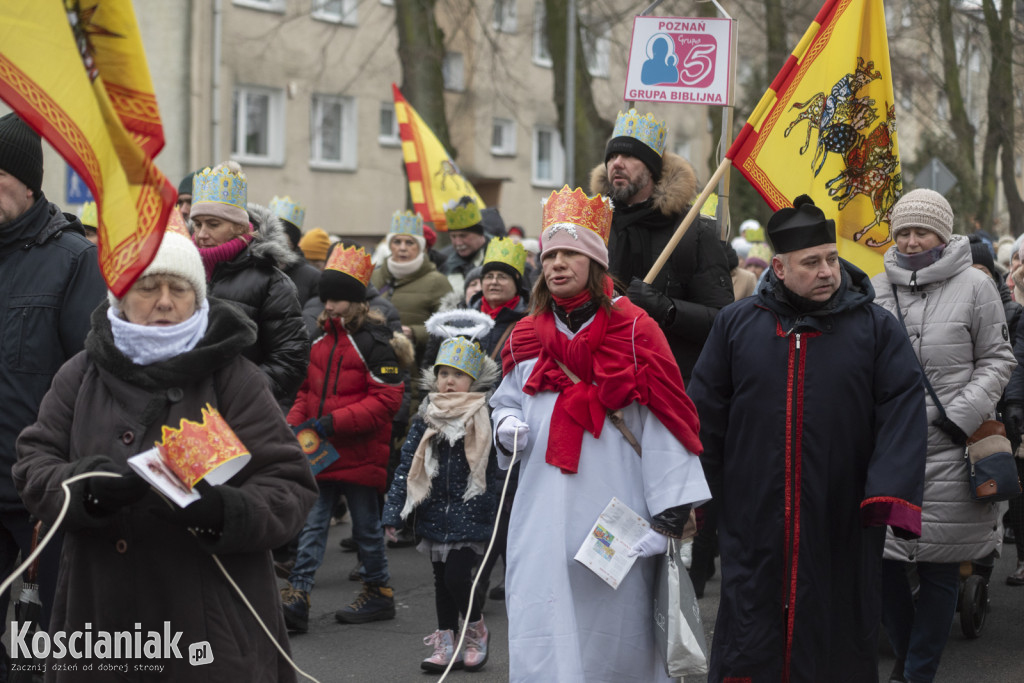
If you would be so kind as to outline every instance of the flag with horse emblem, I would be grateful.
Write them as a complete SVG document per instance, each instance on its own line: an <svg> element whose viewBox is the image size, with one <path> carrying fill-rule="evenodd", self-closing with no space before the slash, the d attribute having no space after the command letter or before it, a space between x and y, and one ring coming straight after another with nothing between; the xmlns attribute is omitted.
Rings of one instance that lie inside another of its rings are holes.
<svg viewBox="0 0 1024 683"><path fill-rule="evenodd" d="M444 232L447 228L444 207L445 203L466 196L473 198L480 209L485 208L485 204L473 186L464 176L436 136L414 109L404 98L396 85L392 84L396 117L398 121L403 153L414 212L433 224L436 229Z"/></svg>
<svg viewBox="0 0 1024 683"><path fill-rule="evenodd" d="M168 217L176 202L176 190L152 160L164 145L161 120L131 0L4 0L0 5L0 96L26 123L42 135L86 183L97 203L100 269L114 295L122 296L150 263L159 246Z"/></svg>
<svg viewBox="0 0 1024 683"><path fill-rule="evenodd" d="M836 221L840 255L871 275L882 270L882 255L892 244L888 215L903 191L896 133L896 117L883 0L827 0L737 137L726 155L775 210L791 205L793 198L808 193L825 214Z"/></svg>

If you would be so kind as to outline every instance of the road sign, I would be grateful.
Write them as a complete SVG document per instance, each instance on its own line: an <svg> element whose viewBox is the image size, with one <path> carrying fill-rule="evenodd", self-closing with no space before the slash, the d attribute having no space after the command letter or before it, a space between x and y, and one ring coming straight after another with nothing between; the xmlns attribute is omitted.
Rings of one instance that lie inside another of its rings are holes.
<svg viewBox="0 0 1024 683"><path fill-rule="evenodd" d="M939 193L944 195L952 189L957 183L957 179L944 163L937 158L932 158L920 172L914 177L914 187L931 189Z"/></svg>
<svg viewBox="0 0 1024 683"><path fill-rule="evenodd" d="M84 182L70 166L66 166L66 182L65 186L66 190L65 204L81 204L94 200L88 187Z"/></svg>
<svg viewBox="0 0 1024 683"><path fill-rule="evenodd" d="M651 17L637 16L634 23L624 95L625 101L641 101L725 105L729 105L733 26L733 20L717 18Z"/></svg>

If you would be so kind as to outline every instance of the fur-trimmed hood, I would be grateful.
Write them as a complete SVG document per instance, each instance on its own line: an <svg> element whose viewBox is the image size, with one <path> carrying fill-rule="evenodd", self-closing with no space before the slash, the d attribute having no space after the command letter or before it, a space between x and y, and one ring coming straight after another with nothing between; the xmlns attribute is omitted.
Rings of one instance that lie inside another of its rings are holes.
<svg viewBox="0 0 1024 683"><path fill-rule="evenodd" d="M501 378L500 367L496 361L485 356L479 377L475 379L470 388L470 392L484 392L489 399ZM420 387L426 394L420 404L418 413L421 417L429 400L429 393L436 390L436 377L432 368L423 368L418 382Z"/></svg>
<svg viewBox="0 0 1024 683"><path fill-rule="evenodd" d="M258 258L271 259L279 269L284 270L295 264L299 259L299 255L291 249L290 242L281 219L268 208L254 203L250 203L246 206L253 229L254 237L249 246L251 253Z"/></svg>
<svg viewBox="0 0 1024 683"><path fill-rule="evenodd" d="M656 184L651 197L652 205L666 216L679 214L691 204L698 194L696 171L687 160L673 153L667 152L663 156L663 166L661 178ZM601 163L591 171L590 182L590 194L609 195L611 188L607 175L606 165Z"/></svg>

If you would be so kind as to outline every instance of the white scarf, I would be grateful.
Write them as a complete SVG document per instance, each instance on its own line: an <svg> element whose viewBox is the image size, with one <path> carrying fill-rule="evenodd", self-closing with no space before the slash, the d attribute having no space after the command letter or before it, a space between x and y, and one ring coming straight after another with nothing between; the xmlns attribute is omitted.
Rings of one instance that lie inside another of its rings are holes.
<svg viewBox="0 0 1024 683"><path fill-rule="evenodd" d="M146 365L167 360L193 349L204 336L208 325L209 303L204 299L196 312L187 320L179 324L167 326L147 326L131 323L121 317L119 308L114 303L108 308L107 316L110 323L115 346L137 365Z"/></svg>
<svg viewBox="0 0 1024 683"><path fill-rule="evenodd" d="M403 279L417 272L422 266L425 254L421 251L415 258L407 262L399 263L395 262L391 257L387 258L387 268L391 275L398 279Z"/></svg>

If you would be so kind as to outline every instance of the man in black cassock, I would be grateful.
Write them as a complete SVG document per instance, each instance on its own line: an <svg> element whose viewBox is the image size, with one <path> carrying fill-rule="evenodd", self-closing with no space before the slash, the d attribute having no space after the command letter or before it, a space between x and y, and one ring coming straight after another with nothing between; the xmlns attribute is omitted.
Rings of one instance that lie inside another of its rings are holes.
<svg viewBox="0 0 1024 683"><path fill-rule="evenodd" d="M804 195L791 207L776 212L766 227L776 255L759 292L720 311L687 389L700 414L704 471L720 511L721 598L712 648L709 681L716 683L876 681L882 553L887 524L904 539L920 535L927 424L920 369L904 330L893 316L873 302L874 291L866 274L838 256L834 223Z"/></svg>

